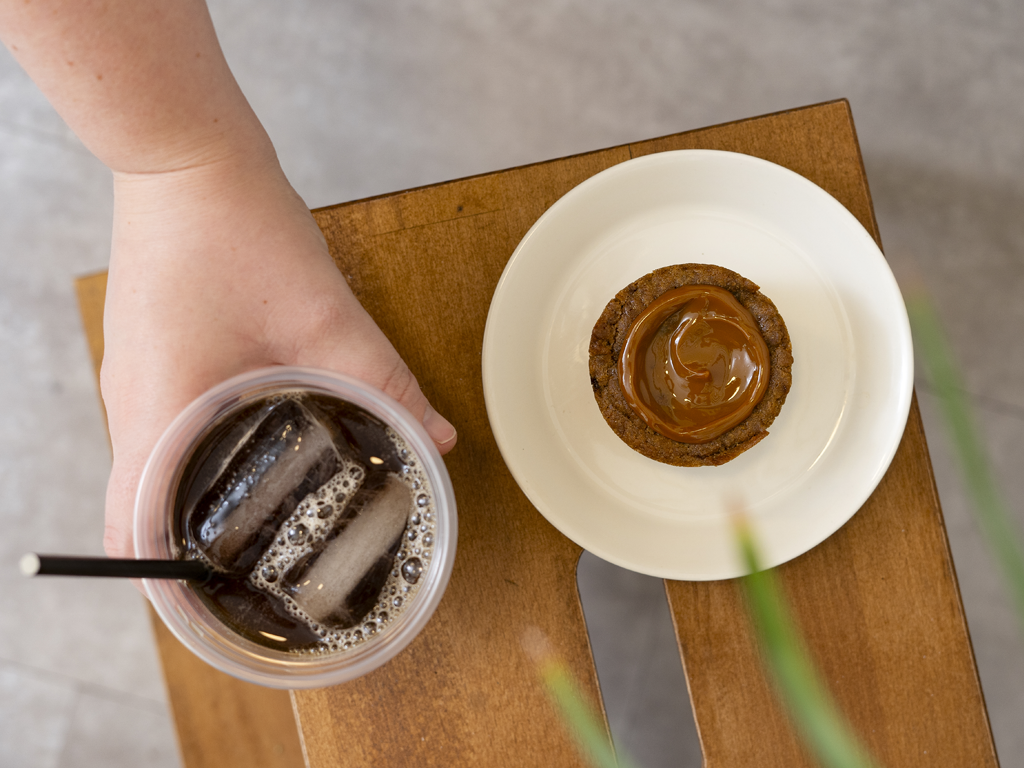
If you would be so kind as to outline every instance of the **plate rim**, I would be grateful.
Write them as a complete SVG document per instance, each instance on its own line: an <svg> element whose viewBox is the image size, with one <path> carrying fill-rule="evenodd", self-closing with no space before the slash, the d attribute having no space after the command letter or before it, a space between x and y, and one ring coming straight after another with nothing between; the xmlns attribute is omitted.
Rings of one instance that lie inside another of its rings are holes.
<svg viewBox="0 0 1024 768"><path fill-rule="evenodd" d="M567 538L601 558L627 569L663 578L698 581L727 579L744 574L733 566L711 574L707 568L691 573L682 568L669 569L642 567L603 548L581 543L575 530L567 530L557 514L549 515L543 497L524 468L514 458L514 448L522 448L511 444L509 435L494 426L501 423L497 401L500 397L489 370L496 332L496 308L520 262L539 229L595 186L615 183L616 176L634 171L646 165L664 165L683 160L704 158L717 162L749 164L778 173L808 190L865 237L867 250L877 253L880 273L898 298L898 339L892 350L904 352L895 365L886 365L886 369L897 381L896 402L893 411L894 425L888 433L884 452L878 451L873 473L860 479L859 494L851 498L849 514L835 516L836 523L826 535L781 558L768 557L764 567L773 567L798 557L829 538L849 521L862 507L886 474L899 447L909 416L913 395L913 347L909 323L901 292L881 249L871 234L846 206L813 181L786 167L750 154L709 149L684 149L653 153L617 163L589 177L565 193L542 213L519 242L505 265L490 302L483 338L481 364L485 405L492 433L507 467L520 488L540 514Z"/></svg>

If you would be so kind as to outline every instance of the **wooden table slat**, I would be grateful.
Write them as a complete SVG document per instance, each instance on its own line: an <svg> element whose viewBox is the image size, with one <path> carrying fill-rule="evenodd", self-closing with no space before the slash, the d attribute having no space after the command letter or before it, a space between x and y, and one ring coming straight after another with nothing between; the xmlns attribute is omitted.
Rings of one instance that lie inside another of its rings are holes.
<svg viewBox="0 0 1024 768"><path fill-rule="evenodd" d="M548 701L520 644L525 631L539 626L579 680L584 695L600 708L600 697L575 581L580 548L557 533L527 501L500 458L484 409L480 364L484 322L493 291L512 250L540 215L565 192L600 170L633 157L669 149L710 148L753 154L801 173L840 200L877 239L878 234L849 106L837 101L314 211L339 268L416 374L429 398L460 428L459 446L445 459L456 490L460 520L459 549L451 584L432 622L410 647L385 667L351 684L293 695L310 766L317 768L374 764L440 766L584 765ZM822 545L778 569L809 643L845 713L886 765L998 765L915 401L901 447L879 488L852 521ZM703 583L665 583L708 768L810 765L764 679L734 581ZM194 683L203 663L183 656L173 637L157 632L176 717L198 745L185 757L189 767L201 765L205 731L196 716L211 696L227 698L222 710L245 722L217 726L249 734L256 719L282 716L278 693L219 682L217 695ZM98 276L79 283L83 312L97 364L97 306L103 306ZM257 707L239 708L235 697L265 698ZM298 741L277 735L291 761ZM218 765L242 765L225 754Z"/></svg>
<svg viewBox="0 0 1024 768"><path fill-rule="evenodd" d="M302 768L305 764L289 692L261 687L240 681L212 668L189 651L170 633L152 608L148 607L184 765L188 768ZM104 272L79 278L76 287L83 323L97 380L103 356L102 316L108 274Z"/></svg>

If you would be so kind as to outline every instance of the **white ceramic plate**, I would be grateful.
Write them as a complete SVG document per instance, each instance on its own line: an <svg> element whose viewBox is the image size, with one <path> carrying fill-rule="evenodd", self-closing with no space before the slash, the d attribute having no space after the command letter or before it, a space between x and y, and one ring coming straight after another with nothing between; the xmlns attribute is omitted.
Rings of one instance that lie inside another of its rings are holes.
<svg viewBox="0 0 1024 768"><path fill-rule="evenodd" d="M913 361L909 324L899 289L879 249L866 231L839 202L799 174L751 156L717 151L676 151L630 160L598 174L567 193L536 222L509 260L491 303L483 344L483 382L489 420L505 462L532 503L562 533L596 555L631 570L666 578L701 581L742 575L728 510L740 505L748 513L767 565L775 566L808 550L836 531L860 508L886 471L903 433L912 393ZM721 265L750 278L776 304L790 331L794 357L792 391L766 439L722 467L680 468L649 460L622 443L600 415L590 384L588 347L592 328L608 301L624 286L660 266L689 262Z"/></svg>

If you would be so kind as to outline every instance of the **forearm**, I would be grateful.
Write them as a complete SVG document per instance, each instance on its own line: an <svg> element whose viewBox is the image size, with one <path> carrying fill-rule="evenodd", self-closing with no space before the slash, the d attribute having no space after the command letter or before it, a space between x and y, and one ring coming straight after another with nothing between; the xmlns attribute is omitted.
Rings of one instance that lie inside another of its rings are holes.
<svg viewBox="0 0 1024 768"><path fill-rule="evenodd" d="M149 173L182 169L242 156L269 158L274 154L270 143L227 66L203 0L162 0L156 3L122 0L99 2L92 0L0 0L0 37L73 130L94 153L116 173Z"/></svg>

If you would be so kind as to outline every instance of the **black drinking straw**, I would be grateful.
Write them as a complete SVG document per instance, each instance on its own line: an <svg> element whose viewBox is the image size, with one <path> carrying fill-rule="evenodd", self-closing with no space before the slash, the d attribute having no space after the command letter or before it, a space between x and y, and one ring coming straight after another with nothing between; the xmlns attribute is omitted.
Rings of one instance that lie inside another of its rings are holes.
<svg viewBox="0 0 1024 768"><path fill-rule="evenodd" d="M21 572L27 576L46 575L102 577L173 579L196 581L206 581L211 575L210 568L198 561L127 559L36 554L31 553L23 556L20 562Z"/></svg>

